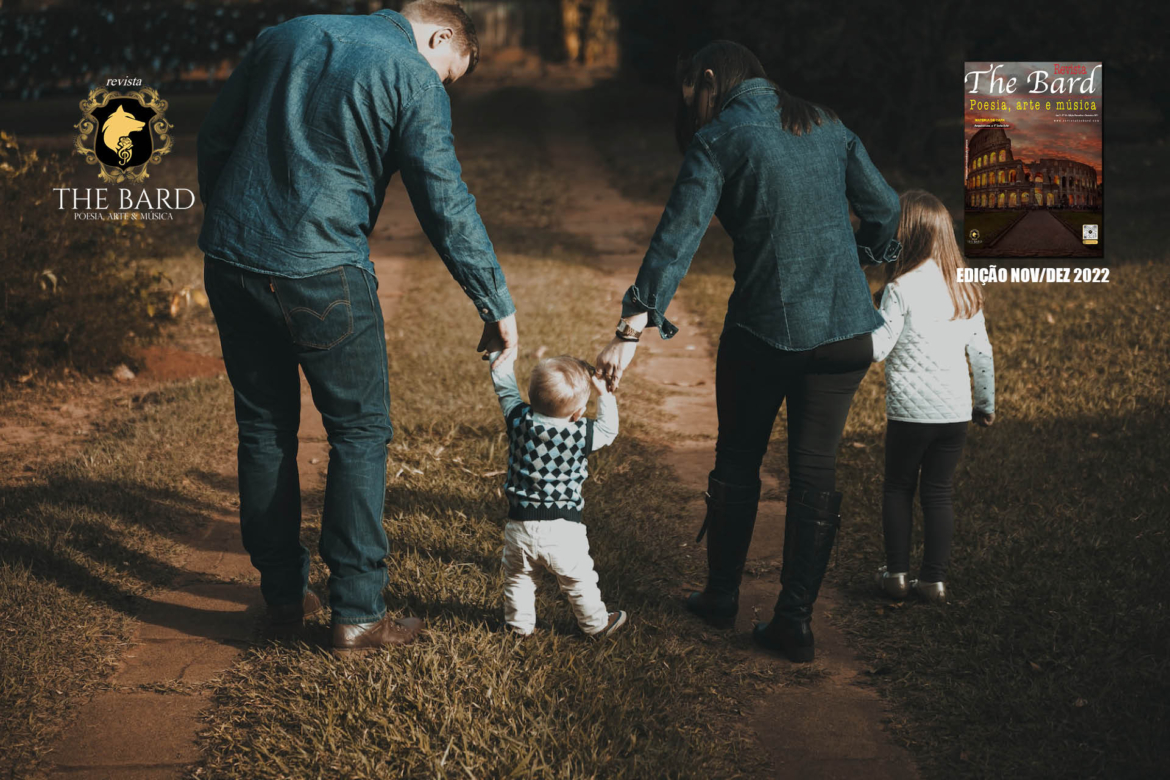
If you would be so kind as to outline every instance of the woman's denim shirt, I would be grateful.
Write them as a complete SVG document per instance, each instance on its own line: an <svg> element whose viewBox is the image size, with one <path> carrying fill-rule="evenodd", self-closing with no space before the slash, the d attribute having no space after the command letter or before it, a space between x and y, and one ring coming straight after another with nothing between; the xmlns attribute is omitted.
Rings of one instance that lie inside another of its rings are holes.
<svg viewBox="0 0 1170 780"><path fill-rule="evenodd" d="M868 283L858 261L871 264L896 260L901 248L895 237L900 214L899 198L872 163L858 137L839 122L828 120L799 137L781 128L775 88L766 79L750 79L731 90L718 117L698 131L690 145L662 217L634 284L623 298L623 316L645 311L664 339L673 336L678 329L663 316L714 214L734 241L734 285L723 330L740 326L781 350L805 350L872 331L884 323L873 305ZM850 205L861 221L855 235L850 221Z"/></svg>
<svg viewBox="0 0 1170 780"><path fill-rule="evenodd" d="M387 10L368 16L304 16L264 30L221 91L198 133L198 186L207 211L198 244L208 256L255 271L291 278L308 277L345 264L373 272L367 238L377 220L390 179L399 169L421 227L484 321L495 322L515 311L506 282L472 196L464 184L453 144L449 98L440 77L418 51L411 24L400 14Z"/></svg>

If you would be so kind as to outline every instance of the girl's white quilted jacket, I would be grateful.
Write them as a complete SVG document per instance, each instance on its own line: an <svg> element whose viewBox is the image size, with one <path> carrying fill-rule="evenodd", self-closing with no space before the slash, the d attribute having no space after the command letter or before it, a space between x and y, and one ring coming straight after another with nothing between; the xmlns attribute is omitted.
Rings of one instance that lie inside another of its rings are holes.
<svg viewBox="0 0 1170 780"><path fill-rule="evenodd" d="M881 311L886 324L873 333L874 361L886 360L887 419L912 422L939 423L970 421L973 408L985 413L994 413L994 370L992 348L988 339L982 310L969 319L955 318L954 306L939 266L931 259L886 286L881 303ZM974 403L972 399L971 378L974 374ZM971 367L969 375L967 361L969 356Z"/></svg>

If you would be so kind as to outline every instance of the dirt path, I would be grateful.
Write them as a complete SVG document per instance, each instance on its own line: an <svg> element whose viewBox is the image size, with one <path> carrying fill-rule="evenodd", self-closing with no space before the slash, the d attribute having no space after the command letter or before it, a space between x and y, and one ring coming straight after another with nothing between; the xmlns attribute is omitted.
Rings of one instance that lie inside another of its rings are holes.
<svg viewBox="0 0 1170 780"><path fill-rule="evenodd" d="M228 503L209 515L201 532L184 541L183 559L175 564L184 572L171 587L141 602L134 645L124 653L108 689L84 705L59 738L49 758L48 776L95 780L165 779L182 777L199 758L196 736L202 711L210 704L210 681L229 668L239 654L256 639L264 615L258 577L241 545L237 508ZM388 193L385 211L371 242L371 251L381 283L378 296L388 320L402 288L392 281L406 272L407 262L402 255L411 252L422 235L404 192L397 186ZM328 459L327 437L302 375L302 406L298 458L303 493L322 490ZM233 458L218 475L226 492L233 493L237 482Z"/></svg>
<svg viewBox="0 0 1170 780"><path fill-rule="evenodd" d="M813 684L799 687L774 685L764 688L745 708L766 768L760 776L801 778L866 777L871 780L917 778L918 772L908 752L894 745L881 726L887 715L885 705L872 690L857 684L862 669L831 620L837 596L830 584L826 584L816 610L817 666L827 674ZM661 206L629 202L605 179L605 166L588 139L566 93L549 91L545 126L550 154L559 177L571 184L572 197L560 220L563 229L592 240L604 268L611 272L608 291L616 322L621 297L633 280ZM699 528L705 510L702 497L713 462L717 421L714 392L714 358L710 345L686 310L685 294L671 303L670 316L681 332L666 342L653 335L641 345L631 370L668 388L666 410L674 416L662 432L670 443L670 462L681 482L693 491L694 498L686 508L687 528ZM779 589L779 564L782 559L785 486L765 470L759 515L743 586L736 632L747 633L756 620L768 620ZM789 663L761 653L756 657L761 665ZM680 599L690 585L702 587L697 583L679 583ZM694 554L706 555L701 546Z"/></svg>

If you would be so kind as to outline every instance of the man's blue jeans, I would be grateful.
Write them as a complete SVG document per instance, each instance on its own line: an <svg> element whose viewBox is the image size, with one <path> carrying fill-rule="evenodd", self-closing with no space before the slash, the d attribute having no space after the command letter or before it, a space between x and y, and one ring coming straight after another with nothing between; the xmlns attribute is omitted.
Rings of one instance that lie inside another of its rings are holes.
<svg viewBox="0 0 1170 780"><path fill-rule="evenodd" d="M330 605L334 623L365 623L379 620L385 613L382 591L386 583L387 537L381 524L386 484L387 445L393 436L389 413L388 365L383 319L373 274L345 265L308 278L294 279L258 274L209 258L205 262L205 287L219 330L226 369L233 388L239 433L238 464L241 526L244 545L261 577L261 592L271 606L300 603L308 584L309 552L300 542L301 502L296 458L300 407L299 365L303 370L327 433L330 449L319 551L329 570Z"/></svg>

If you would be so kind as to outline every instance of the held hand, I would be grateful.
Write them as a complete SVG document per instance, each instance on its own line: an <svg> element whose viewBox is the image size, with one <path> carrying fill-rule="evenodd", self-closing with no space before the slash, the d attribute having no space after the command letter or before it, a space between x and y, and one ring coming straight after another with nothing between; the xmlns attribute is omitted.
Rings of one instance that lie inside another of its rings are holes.
<svg viewBox="0 0 1170 780"><path fill-rule="evenodd" d="M625 341L616 337L598 354L596 377L605 380L608 390L613 391L618 389L622 375L632 360L637 349L637 342Z"/></svg>
<svg viewBox="0 0 1170 780"><path fill-rule="evenodd" d="M515 359L518 349L518 334L515 315L514 313L497 322L491 323L485 323L480 341L476 350L484 353L483 359L488 360L491 353L498 352L500 353L492 363L490 368L494 369L504 363Z"/></svg>
<svg viewBox="0 0 1170 780"><path fill-rule="evenodd" d="M596 368L590 376L590 383L599 396L606 396L611 394L610 388L605 380L600 376L600 372Z"/></svg>
<svg viewBox="0 0 1170 780"><path fill-rule="evenodd" d="M989 413L977 410L974 410L972 416L975 423L981 427L991 427L995 418L995 413Z"/></svg>

